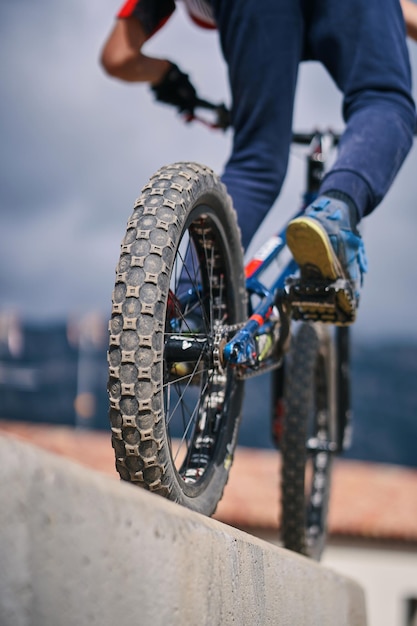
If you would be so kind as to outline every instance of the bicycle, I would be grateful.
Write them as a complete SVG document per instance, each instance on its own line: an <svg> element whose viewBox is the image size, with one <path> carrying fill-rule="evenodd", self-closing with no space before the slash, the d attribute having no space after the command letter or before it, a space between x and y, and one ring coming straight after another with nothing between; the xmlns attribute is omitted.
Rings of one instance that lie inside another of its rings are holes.
<svg viewBox="0 0 417 626"><path fill-rule="evenodd" d="M117 468L120 477L205 515L212 515L222 495L232 463L242 407L245 379L274 371L272 407L272 436L282 455L282 542L285 547L319 560L325 543L332 457L348 446L350 429L349 382L349 325L351 321L337 306L336 295L341 288L351 295L349 282L302 281L292 258L275 272L270 287L260 279L285 252L285 229L267 241L245 266L235 212L225 187L210 169L197 163L177 163L160 168L143 188L129 219L116 272L108 350L109 373L110 421ZM305 205L316 195L329 153L338 143L337 133L317 131L293 136L294 143L309 146ZM224 109L219 124L227 125Z"/></svg>

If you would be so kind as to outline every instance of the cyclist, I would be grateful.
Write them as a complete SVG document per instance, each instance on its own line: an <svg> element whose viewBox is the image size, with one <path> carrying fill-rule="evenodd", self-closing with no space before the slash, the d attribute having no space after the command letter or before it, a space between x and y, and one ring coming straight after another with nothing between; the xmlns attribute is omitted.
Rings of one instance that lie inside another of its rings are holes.
<svg viewBox="0 0 417 626"><path fill-rule="evenodd" d="M415 124L415 108L411 93L410 69L402 11L398 0L244 0L183 0L190 15L200 26L218 29L224 58L227 62L232 98L233 147L222 176L236 208L245 249L280 192L286 171L291 140L294 97L299 63L304 60L316 60L323 64L343 94L343 113L346 125L335 163L322 182L318 199L287 226L287 242L304 275L312 273L328 279L348 278L354 288L355 297L353 302L342 291L339 296L339 304L348 314L355 311L366 266L363 244L357 229L358 222L380 203L394 179L412 144ZM118 18L102 52L102 65L109 74L126 81L148 81L158 101L176 105L182 111L193 111L196 103L196 92L187 75L169 60L152 58L142 53L142 46L166 21L175 9L175 0L127 0L118 14Z"/></svg>

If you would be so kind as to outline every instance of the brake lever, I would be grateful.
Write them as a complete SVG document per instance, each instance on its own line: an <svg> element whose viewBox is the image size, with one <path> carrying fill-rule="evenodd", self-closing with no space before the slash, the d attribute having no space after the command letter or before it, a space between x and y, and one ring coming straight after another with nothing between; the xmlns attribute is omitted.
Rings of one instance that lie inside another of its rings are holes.
<svg viewBox="0 0 417 626"><path fill-rule="evenodd" d="M195 109L200 108L212 111L215 117L212 122L203 117L196 115L194 111L180 111L185 122L189 123L193 121L197 121L212 129L220 129L224 131L228 129L231 125L230 112L224 104L215 104L203 99L197 99Z"/></svg>

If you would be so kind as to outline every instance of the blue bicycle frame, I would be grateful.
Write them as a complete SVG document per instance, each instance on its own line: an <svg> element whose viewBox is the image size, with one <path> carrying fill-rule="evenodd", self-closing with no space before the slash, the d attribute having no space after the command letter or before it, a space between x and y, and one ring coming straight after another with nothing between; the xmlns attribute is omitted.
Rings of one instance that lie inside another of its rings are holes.
<svg viewBox="0 0 417 626"><path fill-rule="evenodd" d="M279 306L281 300L280 295L285 296L285 286L287 278L297 272L298 267L293 258L288 262L269 288L260 280L261 276L272 263L276 260L286 247L285 234L285 228L282 231L268 240L245 266L246 286L249 296L259 296L260 302L250 316L244 327L237 332L232 340L228 342L224 349L224 359L231 364L235 365L260 368L261 364L258 358L255 343L255 336L260 333L270 333L272 325L277 322L270 319L275 307ZM282 316L282 309L279 315Z"/></svg>
<svg viewBox="0 0 417 626"><path fill-rule="evenodd" d="M261 280L261 276L273 262L277 260L286 247L285 227L278 234L270 238L245 266L246 286L250 303L253 296L258 296L260 300L245 324L226 345L223 352L223 358L229 364L261 373L272 364L265 359L260 359L256 348L256 337L270 333L278 321L280 325L279 336L273 358L276 368L283 354L283 348L290 333L291 307L291 299L289 295L289 278L297 274L298 266L292 257L281 270L269 288ZM324 174L327 157L327 151L333 149L338 144L339 136L331 131L322 133L317 131L312 133L298 134L293 135L293 142L310 146L307 156L307 178L302 207L294 217L300 215L306 206L317 197L321 180ZM273 313L278 309L279 321Z"/></svg>

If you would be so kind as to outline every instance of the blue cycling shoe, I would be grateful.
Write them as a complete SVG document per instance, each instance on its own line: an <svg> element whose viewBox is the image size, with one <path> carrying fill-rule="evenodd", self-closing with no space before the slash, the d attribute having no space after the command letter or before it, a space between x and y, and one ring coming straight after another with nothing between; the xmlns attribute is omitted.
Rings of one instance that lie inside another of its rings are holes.
<svg viewBox="0 0 417 626"><path fill-rule="evenodd" d="M337 302L339 307L353 319L355 311L359 303L360 291L363 281L363 275L367 270L367 262L363 242L351 219L350 209L347 203L339 199L327 196L321 196L308 207L303 215L289 222L286 233L287 244L300 268L302 278L321 278L333 282L339 279L347 279L352 287L354 302L344 290L338 291Z"/></svg>

